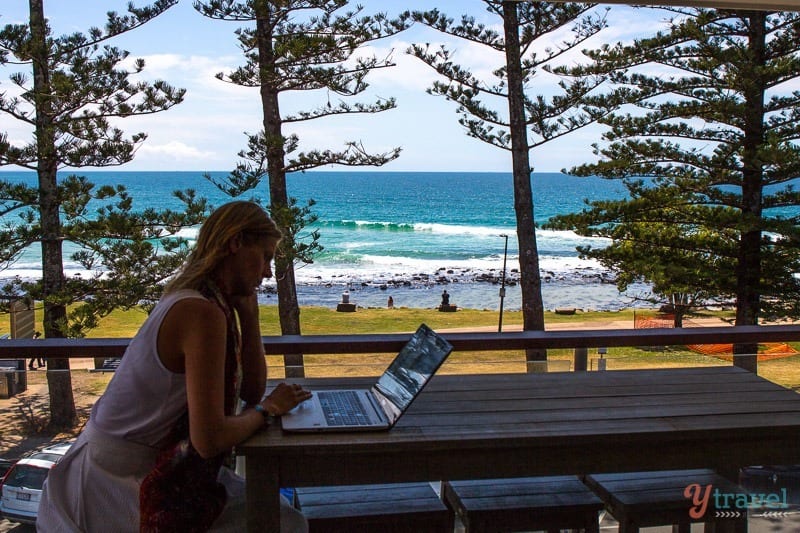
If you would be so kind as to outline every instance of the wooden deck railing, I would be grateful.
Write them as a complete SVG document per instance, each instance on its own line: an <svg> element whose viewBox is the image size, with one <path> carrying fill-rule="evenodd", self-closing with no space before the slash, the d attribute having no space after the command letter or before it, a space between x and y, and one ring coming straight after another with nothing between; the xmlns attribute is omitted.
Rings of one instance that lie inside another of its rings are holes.
<svg viewBox="0 0 800 533"><path fill-rule="evenodd" d="M540 348L571 348L702 344L779 342L800 341L800 325L771 325L765 326L722 327L700 327L676 329L633 329L556 331L443 333L444 337L453 344L455 351L502 350ZM408 339L409 334L390 334L340 335L292 335L263 337L267 355L298 354L389 353L398 351ZM47 358L98 358L121 357L130 342L130 338L86 338L82 339L0 339L0 359L40 356Z"/></svg>

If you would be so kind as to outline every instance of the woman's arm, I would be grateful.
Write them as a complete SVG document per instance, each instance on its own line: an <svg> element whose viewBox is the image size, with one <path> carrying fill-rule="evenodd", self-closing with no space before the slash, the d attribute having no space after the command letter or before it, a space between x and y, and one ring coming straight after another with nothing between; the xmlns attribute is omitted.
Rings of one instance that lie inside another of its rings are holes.
<svg viewBox="0 0 800 533"><path fill-rule="evenodd" d="M166 316L159 332L158 344L159 356L166 367L175 372L185 372L191 443L200 455L206 458L214 457L247 438L264 425L264 419L261 413L250 407L238 415L226 416L224 410L224 381L227 326L224 314L216 304L206 300L193 298L178 301ZM261 405L271 414L281 414L311 396L305 391L295 386L283 386L276 389ZM260 358L263 366L263 350Z"/></svg>
<svg viewBox="0 0 800 533"><path fill-rule="evenodd" d="M264 394L266 387L267 370L259 319L259 309L256 295L252 294L234 301L233 304L237 312L241 331L242 347L242 359L243 379L240 398L250 405L260 402Z"/></svg>
<svg viewBox="0 0 800 533"><path fill-rule="evenodd" d="M249 436L263 424L263 418L250 413L246 416L226 416L224 410L225 366L227 325L224 314L215 303L201 299L187 299L179 302L168 312L159 334L159 349L161 357L178 358L182 359L185 374L191 443L201 456L209 458L229 449ZM162 340L166 342L165 352L162 352Z"/></svg>
<svg viewBox="0 0 800 533"><path fill-rule="evenodd" d="M267 370L260 327L259 314L257 295L253 294L233 301L233 305L237 311L241 330L243 379L242 388L240 397L249 405L260 403L266 412L272 415L280 415L291 409L300 402L310 398L311 394L305 391L298 385L287 385L282 383L276 386L270 394L264 398L266 384Z"/></svg>

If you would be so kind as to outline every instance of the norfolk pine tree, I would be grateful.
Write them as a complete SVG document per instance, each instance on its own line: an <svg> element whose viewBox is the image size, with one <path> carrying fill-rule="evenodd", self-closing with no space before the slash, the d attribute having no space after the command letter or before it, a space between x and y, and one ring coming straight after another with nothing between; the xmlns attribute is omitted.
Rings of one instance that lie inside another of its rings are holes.
<svg viewBox="0 0 800 533"><path fill-rule="evenodd" d="M800 14L793 13L666 8L675 15L668 30L626 46L607 47L591 54L603 68L615 68L617 80L640 112L614 115L603 121L611 127L605 138L611 144L595 151L603 156L599 163L580 167L575 172L625 180L631 192L631 201L595 203L581 215L563 218L558 227L573 227L585 235L607 235L616 240L608 250L583 250L588 256L597 257L626 273L659 282L663 293L680 286L701 294L736 299L736 325L757 325L760 317L799 317L800 286L794 274L800 268L798 218L800 198L794 186L800 170L800 152L796 144L800 136L800 92L791 89L800 75ZM736 364L755 371L756 357L736 357ZM736 345L736 354L755 354L757 345ZM646 71L650 65L662 67L657 76Z"/></svg>
<svg viewBox="0 0 800 533"><path fill-rule="evenodd" d="M549 97L542 95L530 96L532 82L560 58L605 27L605 14L591 15L596 4L498 1L483 0L488 12L497 16L503 27L503 35L465 15L457 22L436 10L410 13L411 19L446 34L489 47L503 56L500 66L494 71L495 80L481 80L465 67L455 63L455 54L444 46L414 45L407 51L434 69L445 81L436 81L428 92L456 103L460 124L466 128L468 135L510 153L514 187L514 203L519 251L523 320L523 331L544 331L544 313L538 252L535 233L534 204L531 182L530 150L578 129L598 119L606 110L581 104L583 97L596 89L605 79L601 76L588 76L569 84L559 81L557 85L559 94ZM541 44L545 37L571 26L568 39L545 49ZM526 360L533 361L546 359L546 351L528 350Z"/></svg>
<svg viewBox="0 0 800 533"><path fill-rule="evenodd" d="M106 42L151 20L175 4L177 0L160 0L139 9L130 4L126 16L109 11L106 27L54 38L44 16L43 0L31 0L29 25L7 25L0 30L0 64L28 69L30 73L16 72L9 77L18 94L0 93L0 112L30 127L34 138L26 144L15 143L0 133L0 166L12 165L36 171L39 183L36 187L0 180L0 214L15 222L0 229L0 264L8 266L27 248L40 242L42 258L42 279L33 281L14 280L3 289L6 295L25 293L44 303L43 331L46 338L78 337L97 325L97 320L114 309L155 302L161 292L159 284L178 268L185 250L181 240L168 238L181 227L199 223L206 210L203 201L195 199L192 191L177 194L186 204L185 212L145 210L136 214L132 209L132 200L122 185L97 187L84 177L73 175L59 177L58 169L115 166L129 162L146 135L138 132L127 139L111 122L127 117L161 112L182 101L184 90L176 90L163 82L130 82L129 75L141 72L145 62L137 59L129 70L119 66L129 55ZM71 426L76 419L68 359L50 359L47 364L52 428ZM65 279L63 258L65 241L78 245L72 259L96 274L87 278Z"/></svg>
<svg viewBox="0 0 800 533"><path fill-rule="evenodd" d="M356 53L362 45L398 32L405 28L404 20L389 20L385 14L361 15L361 8L343 12L349 3L345 0L250 0L242 2L227 0L194 2L195 8L206 17L252 24L235 32L248 63L229 74L217 74L218 79L260 90L264 127L259 133L248 135L248 148L238 154L242 160L224 181L216 184L231 195L237 195L257 187L266 176L269 187L270 211L284 234L275 262L279 316L282 334L300 334L300 311L296 294L294 261L311 263L314 252L320 249L316 231L309 234L310 242L302 242L301 230L316 219L310 212L313 200L304 207L297 206L297 199L288 196L286 173L308 170L331 164L350 166L380 166L399 157L400 148L377 154L369 154L360 142L348 141L340 151L328 149L294 153L299 149L300 140L297 134L284 132L284 127L296 123L355 113L378 113L396 107L394 98L378 99L372 103L350 103L344 98L359 95L369 87L364 78L371 70L392 66L391 58L359 57ZM326 94L318 108L290 115L282 114L279 97L293 91L317 91ZM302 375L302 354L285 355L287 375ZM330 102L331 93L343 97L337 103Z"/></svg>

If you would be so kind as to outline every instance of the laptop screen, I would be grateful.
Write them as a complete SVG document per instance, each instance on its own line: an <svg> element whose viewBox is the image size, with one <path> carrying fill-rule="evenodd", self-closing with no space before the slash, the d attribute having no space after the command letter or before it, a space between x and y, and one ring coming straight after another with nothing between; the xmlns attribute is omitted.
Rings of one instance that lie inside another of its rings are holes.
<svg viewBox="0 0 800 533"><path fill-rule="evenodd" d="M423 323L374 386L402 412L406 409L413 399L448 356L452 349L450 343L436 334Z"/></svg>

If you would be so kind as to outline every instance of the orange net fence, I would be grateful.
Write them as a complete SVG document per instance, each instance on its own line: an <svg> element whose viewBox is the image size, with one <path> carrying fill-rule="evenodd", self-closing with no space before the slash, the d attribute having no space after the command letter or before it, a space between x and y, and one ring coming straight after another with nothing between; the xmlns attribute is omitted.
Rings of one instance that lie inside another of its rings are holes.
<svg viewBox="0 0 800 533"><path fill-rule="evenodd" d="M791 346L785 343L765 343L759 345L758 361L764 361L794 356L800 354L800 352ZM733 361L733 344L705 344L703 345L687 345L688 349L702 354L714 356L724 360Z"/></svg>
<svg viewBox="0 0 800 533"><path fill-rule="evenodd" d="M785 343L764 343L759 345L758 361L763 361L799 355L800 351ZM733 360L733 344L727 343L719 344L695 344L685 346L690 350L702 354L717 357L729 361ZM634 328L638 329L661 328L674 328L674 314L659 314L654 316L634 316ZM692 327L691 320L684 320L684 326Z"/></svg>
<svg viewBox="0 0 800 533"><path fill-rule="evenodd" d="M665 328L670 328L674 327L674 315L670 314L661 314L654 316L634 316L634 329L640 329Z"/></svg>

